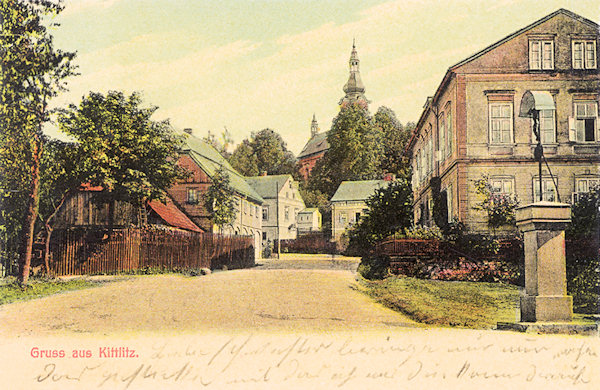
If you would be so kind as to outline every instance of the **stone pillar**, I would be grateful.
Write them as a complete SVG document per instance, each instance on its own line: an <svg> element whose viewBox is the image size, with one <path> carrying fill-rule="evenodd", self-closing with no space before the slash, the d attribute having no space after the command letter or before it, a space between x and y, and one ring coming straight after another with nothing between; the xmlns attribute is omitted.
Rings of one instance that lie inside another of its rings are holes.
<svg viewBox="0 0 600 390"><path fill-rule="evenodd" d="M570 208L568 204L548 202L539 202L516 209L517 228L524 233L525 273L525 296L521 297L520 305L521 309L521 322L552 321L572 321L572 297L567 296L566 285L565 227L570 223Z"/></svg>

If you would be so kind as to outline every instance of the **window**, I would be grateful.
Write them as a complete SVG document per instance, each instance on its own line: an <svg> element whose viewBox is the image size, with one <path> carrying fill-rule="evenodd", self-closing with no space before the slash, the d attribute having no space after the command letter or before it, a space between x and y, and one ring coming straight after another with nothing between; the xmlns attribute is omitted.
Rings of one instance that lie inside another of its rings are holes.
<svg viewBox="0 0 600 390"><path fill-rule="evenodd" d="M500 177L491 177L490 180L491 192L494 193L502 194L506 195L510 195L514 194L514 179L511 177Z"/></svg>
<svg viewBox="0 0 600 390"><path fill-rule="evenodd" d="M451 111L448 111L446 117L446 127L447 133L446 137L447 143L447 148L446 152L449 157L452 153L453 142L452 123L452 116Z"/></svg>
<svg viewBox="0 0 600 390"><path fill-rule="evenodd" d="M243 210L244 214L247 214L248 210L246 209L248 209L248 205L247 201L243 200L242 199L243 206Z"/></svg>
<svg viewBox="0 0 600 390"><path fill-rule="evenodd" d="M262 211L262 219L266 221L269 217L269 207L267 206L263 206Z"/></svg>
<svg viewBox="0 0 600 390"><path fill-rule="evenodd" d="M454 215L453 214L453 202L452 195L453 197L452 186L450 185L446 188L446 192L447 212L447 220L450 224L453 220Z"/></svg>
<svg viewBox="0 0 600 390"><path fill-rule="evenodd" d="M285 221L288 221L289 219L289 206L285 206L284 211L284 217Z"/></svg>
<svg viewBox="0 0 600 390"><path fill-rule="evenodd" d="M439 121L440 125L439 134L439 146L441 161L444 161L446 157L446 133L445 114L441 112Z"/></svg>
<svg viewBox="0 0 600 390"><path fill-rule="evenodd" d="M539 131L540 129L541 143L546 144L555 143L556 138L555 137L556 132L555 127L555 110L541 110L539 114ZM534 138L535 141L535 135Z"/></svg>
<svg viewBox="0 0 600 390"><path fill-rule="evenodd" d="M573 204L577 201L580 194L587 193L596 188L600 185L600 177L589 177L585 178L576 178L575 188L575 192L573 194Z"/></svg>
<svg viewBox="0 0 600 390"><path fill-rule="evenodd" d="M512 124L513 108L512 103L489 103L489 118L490 140L491 144L508 144L512 142Z"/></svg>
<svg viewBox="0 0 600 390"><path fill-rule="evenodd" d="M596 69L597 66L596 61L596 40L573 40L572 43L572 65L574 69Z"/></svg>
<svg viewBox="0 0 600 390"><path fill-rule="evenodd" d="M262 240L265 240L266 242L267 238L267 234L266 232L262 232Z"/></svg>
<svg viewBox="0 0 600 390"><path fill-rule="evenodd" d="M189 204L198 204L199 202L199 193L198 189L192 188L188 188L187 191L187 195L186 202Z"/></svg>
<svg viewBox="0 0 600 390"><path fill-rule="evenodd" d="M575 102L574 105L575 118L570 125L570 140L578 142L593 142L597 141L596 131L597 121L597 102L589 101L583 102Z"/></svg>
<svg viewBox="0 0 600 390"><path fill-rule="evenodd" d="M254 205L250 205L250 216L253 216L254 214Z"/></svg>
<svg viewBox="0 0 600 390"><path fill-rule="evenodd" d="M338 220L340 224L342 227L346 226L347 222L347 216L346 212L340 212L338 215Z"/></svg>
<svg viewBox="0 0 600 390"><path fill-rule="evenodd" d="M294 211L294 220L297 220L299 211L298 208L295 208Z"/></svg>
<svg viewBox="0 0 600 390"><path fill-rule="evenodd" d="M556 191L553 181L551 177L543 177L542 182L543 200L546 201L554 202L557 200ZM533 190L534 196L533 201L538 202L540 198L539 195L539 178L535 177L533 181ZM557 178L554 179L558 180Z"/></svg>
<svg viewBox="0 0 600 390"><path fill-rule="evenodd" d="M529 65L531 70L549 70L554 69L554 42L550 40L529 40Z"/></svg>

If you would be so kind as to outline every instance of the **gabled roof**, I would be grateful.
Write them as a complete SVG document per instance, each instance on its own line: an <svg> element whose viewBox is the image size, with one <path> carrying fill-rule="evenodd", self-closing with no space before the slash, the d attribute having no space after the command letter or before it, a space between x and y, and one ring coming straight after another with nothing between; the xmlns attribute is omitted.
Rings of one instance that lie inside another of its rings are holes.
<svg viewBox="0 0 600 390"><path fill-rule="evenodd" d="M168 196L165 204L159 201L155 200L148 202L148 206L168 225L174 227L186 230L198 232L204 232L200 228L189 219L173 202Z"/></svg>
<svg viewBox="0 0 600 390"><path fill-rule="evenodd" d="M319 212L319 209L317 208L306 208L299 212L300 213L310 213Z"/></svg>
<svg viewBox="0 0 600 390"><path fill-rule="evenodd" d="M229 175L231 187L239 194L261 204L265 201L246 181L244 177L236 171L220 153L207 143L202 140L191 135L186 134L186 143L182 149L183 152L188 154L209 177L213 177L221 165Z"/></svg>
<svg viewBox="0 0 600 390"><path fill-rule="evenodd" d="M292 176L288 174L286 175L280 175L260 176L246 177L246 180L250 185L261 197L266 198L276 198L278 193L280 192L284 185Z"/></svg>
<svg viewBox="0 0 600 390"><path fill-rule="evenodd" d="M327 140L327 132L317 134L309 140L302 150L298 156L298 159L328 150L330 146Z"/></svg>
<svg viewBox="0 0 600 390"><path fill-rule="evenodd" d="M389 185L390 181L380 180L365 180L361 181L343 181L340 185L330 201L332 202L341 201L364 201L374 194L376 189Z"/></svg>
<svg viewBox="0 0 600 390"><path fill-rule="evenodd" d="M489 46L465 59L457 63L449 68L449 71L461 66L478 58L506 42L527 31L538 26L539 25L560 14L562 14L577 20L590 26L597 29L599 25L592 21L568 10L562 8L532 23L509 35Z"/></svg>
<svg viewBox="0 0 600 390"><path fill-rule="evenodd" d="M443 89L451 79L455 70L460 67L482 56L508 41L530 30L560 14L564 15L586 24L593 28L598 29L600 26L596 23L573 12L563 8L557 10L505 37L489 46L459 62L449 67L444 77L438 87L432 99L428 97L427 101L411 137L404 151L405 154L412 149L418 131L419 131L421 122L425 119L427 113L431 106L431 103L438 98Z"/></svg>

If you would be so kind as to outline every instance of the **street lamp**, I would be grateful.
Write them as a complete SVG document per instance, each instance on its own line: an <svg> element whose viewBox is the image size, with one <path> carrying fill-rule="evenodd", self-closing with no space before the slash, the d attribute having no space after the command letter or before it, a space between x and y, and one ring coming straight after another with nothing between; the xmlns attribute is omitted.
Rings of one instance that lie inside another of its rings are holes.
<svg viewBox="0 0 600 390"><path fill-rule="evenodd" d="M543 201L542 170L542 160L545 160L548 171L553 180L555 187L558 200L560 203L560 199L557 187L547 162L544 157L543 152L543 148L541 140L541 136L539 118L539 114L541 110L554 110L555 108L554 100L551 94L546 91L531 91L527 90L524 94L521 101L519 117L527 117L533 119L533 130L537 140L537 144L534 151L534 160L538 161L539 173L539 201Z"/></svg>

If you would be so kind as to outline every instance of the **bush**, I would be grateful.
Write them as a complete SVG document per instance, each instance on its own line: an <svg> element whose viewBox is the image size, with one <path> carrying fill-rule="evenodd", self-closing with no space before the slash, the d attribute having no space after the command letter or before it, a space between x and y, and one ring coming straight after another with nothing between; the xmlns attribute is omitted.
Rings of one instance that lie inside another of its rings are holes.
<svg viewBox="0 0 600 390"><path fill-rule="evenodd" d="M366 279L372 280L377 279L383 279L389 275L390 257L385 255L379 255L371 254L362 257L361 261L358 267L358 272Z"/></svg>
<svg viewBox="0 0 600 390"><path fill-rule="evenodd" d="M594 314L600 314L600 262L597 260L589 260L570 264L567 268L567 286L568 294L573 297L573 307L575 312Z"/></svg>

